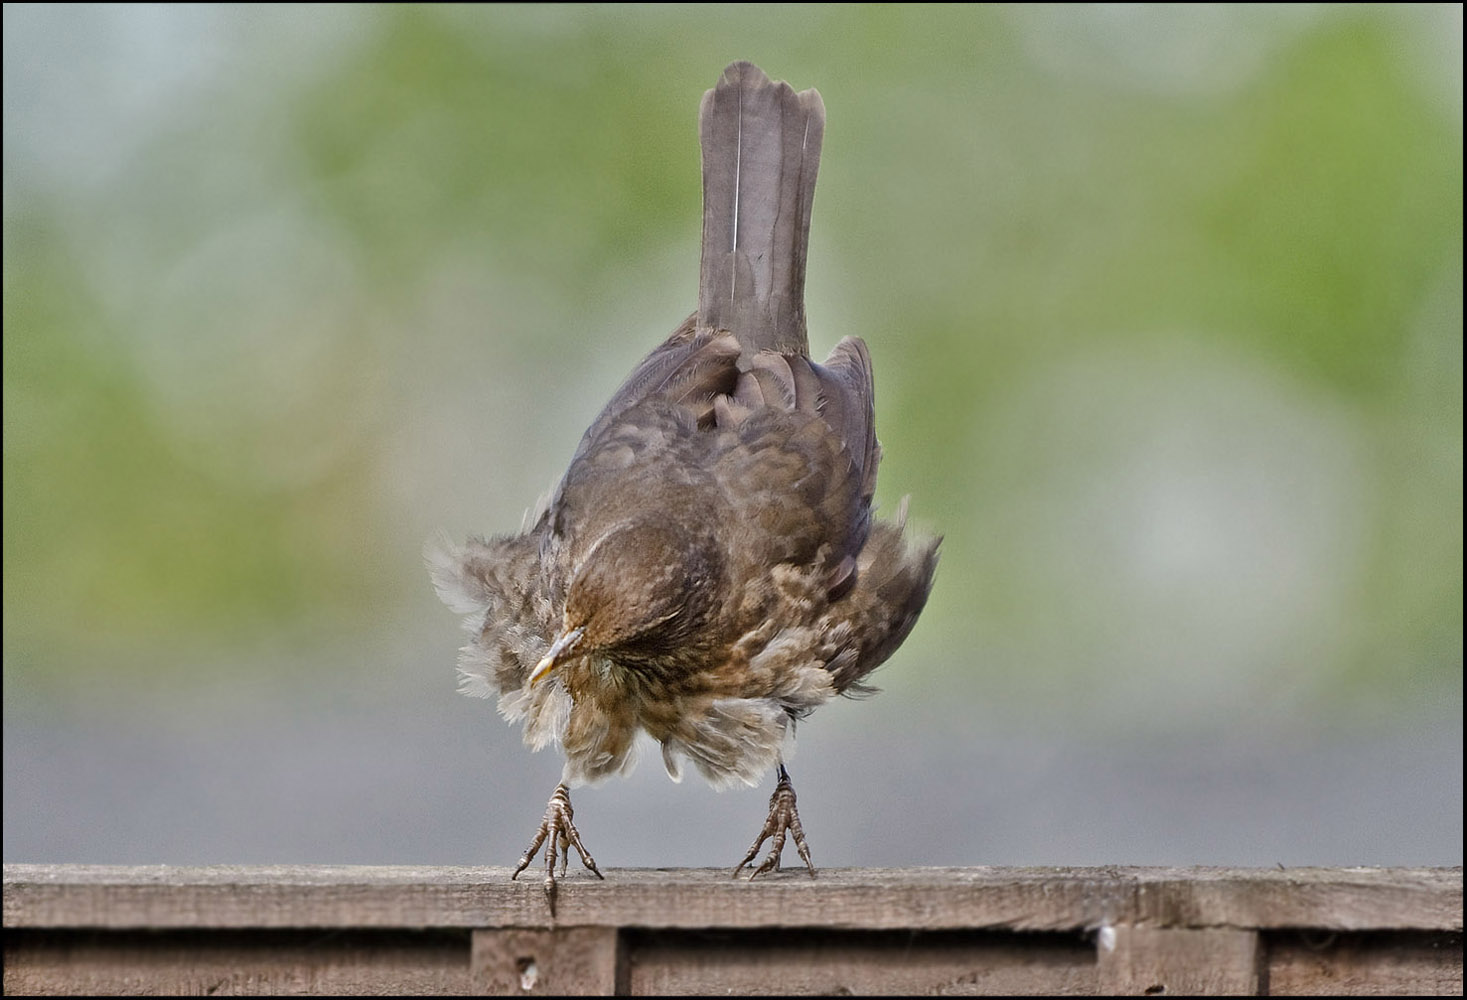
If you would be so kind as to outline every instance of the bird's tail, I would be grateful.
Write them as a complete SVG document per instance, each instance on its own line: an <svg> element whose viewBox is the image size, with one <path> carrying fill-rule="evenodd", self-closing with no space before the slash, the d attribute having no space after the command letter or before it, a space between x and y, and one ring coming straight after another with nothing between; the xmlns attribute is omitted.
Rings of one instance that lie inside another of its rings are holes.
<svg viewBox="0 0 1467 1000"><path fill-rule="evenodd" d="M824 129L824 107L819 93L812 89L797 93L785 82L773 82L751 62L736 62L727 67L715 88L705 93L700 114L703 185L703 230L698 319L698 329L728 330L737 337L745 360L762 349L809 356L803 299L809 226Z"/></svg>

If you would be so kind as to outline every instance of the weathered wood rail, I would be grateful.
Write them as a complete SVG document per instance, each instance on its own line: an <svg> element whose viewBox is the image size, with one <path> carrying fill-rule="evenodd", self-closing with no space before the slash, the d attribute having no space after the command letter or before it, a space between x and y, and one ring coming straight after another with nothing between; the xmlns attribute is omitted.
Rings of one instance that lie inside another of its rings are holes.
<svg viewBox="0 0 1467 1000"><path fill-rule="evenodd" d="M4 866L4 987L7 994L571 993L1224 994L1460 994L1462 990L1462 869L964 868L826 870L817 881L790 869L750 884L711 870L611 870L605 883L573 873L561 883L553 915L537 876L511 883L507 868L309 867L201 867Z"/></svg>

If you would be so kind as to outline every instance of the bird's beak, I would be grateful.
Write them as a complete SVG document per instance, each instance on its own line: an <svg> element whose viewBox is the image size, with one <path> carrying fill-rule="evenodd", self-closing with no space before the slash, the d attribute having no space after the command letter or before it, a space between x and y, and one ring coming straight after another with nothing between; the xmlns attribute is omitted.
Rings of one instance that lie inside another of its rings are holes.
<svg viewBox="0 0 1467 1000"><path fill-rule="evenodd" d="M532 686L549 674L577 645L584 635L585 627L578 627L562 633L554 642L546 654L536 666L530 675L528 683Z"/></svg>

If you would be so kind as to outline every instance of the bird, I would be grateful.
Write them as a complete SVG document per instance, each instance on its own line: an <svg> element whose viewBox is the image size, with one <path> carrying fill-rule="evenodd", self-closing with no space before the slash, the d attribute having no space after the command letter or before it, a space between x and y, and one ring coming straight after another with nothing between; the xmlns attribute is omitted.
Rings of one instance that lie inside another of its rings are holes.
<svg viewBox="0 0 1467 1000"><path fill-rule="evenodd" d="M767 840L771 851L748 878L776 870L789 835L811 877L816 876L784 756L796 722L834 696L870 693L866 678L907 638L931 591L941 538L906 533L906 498L890 521L872 515L878 462L871 355L861 338L842 338L822 364L810 359L804 305L808 234L825 124L822 96L771 80L751 62L729 64L700 104L703 222L697 310L638 364L585 431L559 484L519 532L455 543L441 535L427 547L429 569L438 595L463 618L470 639L459 656L460 691L491 698L534 750L559 743L565 765L534 838L511 877L518 878L545 843L545 889L554 906L557 860L564 878L573 847L590 873L604 878L573 821L570 790L631 769L640 732L651 735L674 782L688 763L718 789L776 778L765 824L733 875L749 867Z"/></svg>

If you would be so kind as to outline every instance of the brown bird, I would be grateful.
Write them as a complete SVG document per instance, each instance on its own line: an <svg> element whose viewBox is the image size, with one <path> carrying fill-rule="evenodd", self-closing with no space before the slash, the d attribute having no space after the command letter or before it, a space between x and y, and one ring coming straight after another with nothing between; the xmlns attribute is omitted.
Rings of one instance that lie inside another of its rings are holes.
<svg viewBox="0 0 1467 1000"><path fill-rule="evenodd" d="M926 602L937 559L938 539L904 540L905 500L892 523L871 518L878 459L870 356L863 341L847 336L821 365L809 359L803 300L808 231L824 126L824 104L814 89L797 94L747 62L732 63L702 101L703 241L698 310L638 365L584 434L563 479L527 531L429 551L437 593L465 619L471 638L460 659L461 691L497 700L508 721L523 721L525 740L534 750L559 741L567 763L533 842L518 862L517 877L547 839L545 887L553 894L557 857L563 877L573 845L588 869L601 876L572 821L569 788L629 769L639 729L660 743L666 769L676 781L685 759L716 787L755 783L773 768L778 779L767 820L735 876L772 836L771 852L751 877L776 869L788 831L811 875L815 874L780 751L795 722L832 696L867 691L860 682L902 643Z"/></svg>

